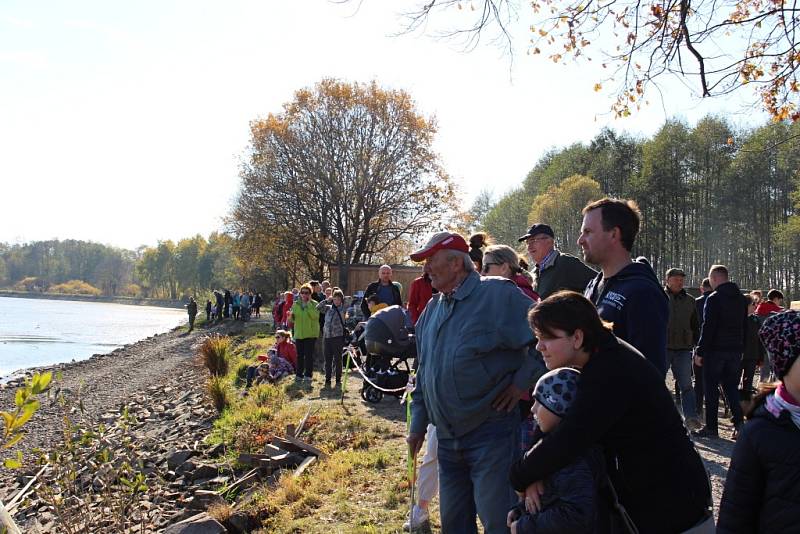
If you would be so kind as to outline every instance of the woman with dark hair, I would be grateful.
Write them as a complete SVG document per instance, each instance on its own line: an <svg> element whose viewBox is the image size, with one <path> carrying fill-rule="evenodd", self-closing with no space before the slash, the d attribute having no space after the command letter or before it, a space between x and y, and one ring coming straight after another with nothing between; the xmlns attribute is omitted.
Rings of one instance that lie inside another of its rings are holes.
<svg viewBox="0 0 800 534"><path fill-rule="evenodd" d="M547 368L573 367L581 369L581 378L570 414L545 440L539 442L512 468L511 479L514 489L525 494L533 509L541 508L542 481L573 462L593 446L599 445L603 448L610 480L618 500L641 533L677 533L696 527L701 528L696 532L713 532L710 485L701 459L689 437L661 374L632 346L614 336L608 325L604 324L590 301L576 292L561 291L543 300L529 312L529 322L538 340L537 348L542 354Z"/></svg>
<svg viewBox="0 0 800 534"><path fill-rule="evenodd" d="M469 239L469 255L475 265L476 271L480 273L483 268L483 254L484 256L483 248L490 244L488 233L480 232L472 235Z"/></svg>
<svg viewBox="0 0 800 534"><path fill-rule="evenodd" d="M787 311L769 317L762 326L759 335L771 357L772 369L780 382L766 386L756 398L734 447L721 501L717 533L777 533L800 532L800 424L800 315L799 311Z"/></svg>

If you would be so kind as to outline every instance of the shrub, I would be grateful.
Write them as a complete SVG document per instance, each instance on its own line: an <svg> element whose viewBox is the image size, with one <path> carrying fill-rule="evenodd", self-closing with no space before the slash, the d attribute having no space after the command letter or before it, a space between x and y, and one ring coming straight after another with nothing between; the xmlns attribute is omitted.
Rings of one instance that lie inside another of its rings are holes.
<svg viewBox="0 0 800 534"><path fill-rule="evenodd" d="M42 279L35 277L25 277L17 282L13 285L13 289L17 291L42 291L46 290L48 285L46 281Z"/></svg>
<svg viewBox="0 0 800 534"><path fill-rule="evenodd" d="M227 374L229 361L229 352L231 341L229 337L217 335L207 336L198 349L205 366L209 371L212 376L223 376Z"/></svg>
<svg viewBox="0 0 800 534"><path fill-rule="evenodd" d="M54 285L49 288L49 292L75 295L89 295L98 296L102 294L101 290L81 280L70 280L70 281Z"/></svg>
<svg viewBox="0 0 800 534"><path fill-rule="evenodd" d="M207 383L207 391L216 409L220 413L231 404L231 394L227 384L222 376L211 376Z"/></svg>
<svg viewBox="0 0 800 534"><path fill-rule="evenodd" d="M131 297L138 297L142 296L142 290L140 286L132 283L125 286L120 293L121 295Z"/></svg>

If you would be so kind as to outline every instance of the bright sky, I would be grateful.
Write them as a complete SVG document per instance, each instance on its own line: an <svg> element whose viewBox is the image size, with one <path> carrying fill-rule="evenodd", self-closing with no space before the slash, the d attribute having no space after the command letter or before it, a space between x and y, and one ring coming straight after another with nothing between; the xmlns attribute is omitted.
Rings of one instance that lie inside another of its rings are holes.
<svg viewBox="0 0 800 534"><path fill-rule="evenodd" d="M520 42L513 63L496 47L488 44L466 54L458 45L421 34L395 36L403 24L398 14L419 4L418 0L363 0L341 5L324 0L141 1L137 2L6 0L0 10L0 193L4 212L0 241L13 243L53 238L90 240L130 248L219 229L238 188L238 164L247 146L250 120L280 110L296 90L330 76L352 81L378 80L381 85L409 90L423 113L437 116L439 127L437 146L446 169L460 185L466 206L480 189L489 188L497 195L519 184L546 149L589 140L604 126L641 135L651 135L667 118L654 93L654 105L626 120L615 120L608 113L611 96L591 90L600 75L587 65L560 66L540 56L526 56L527 3L522 2L522 16L516 27ZM668 117L680 116L692 123L708 112L724 112L736 124L748 124L739 104L729 101L698 102L677 85L666 90Z"/></svg>

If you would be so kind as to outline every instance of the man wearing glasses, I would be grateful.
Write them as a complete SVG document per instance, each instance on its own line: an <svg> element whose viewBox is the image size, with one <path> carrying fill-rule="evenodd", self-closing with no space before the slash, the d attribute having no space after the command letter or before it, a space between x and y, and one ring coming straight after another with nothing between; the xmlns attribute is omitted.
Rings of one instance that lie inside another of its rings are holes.
<svg viewBox="0 0 800 534"><path fill-rule="evenodd" d="M561 252L554 247L554 232L549 225L542 223L535 223L530 228L527 233L519 238L519 242L526 241L528 254L534 264L531 274L533 278L533 289L543 299L560 290L570 290L582 293L588 284L598 273L586 265L578 258Z"/></svg>

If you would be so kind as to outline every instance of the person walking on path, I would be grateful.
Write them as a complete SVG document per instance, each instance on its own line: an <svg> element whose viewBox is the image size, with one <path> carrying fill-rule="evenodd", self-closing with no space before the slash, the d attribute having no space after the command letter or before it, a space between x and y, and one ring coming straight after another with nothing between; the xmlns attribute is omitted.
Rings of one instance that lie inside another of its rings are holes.
<svg viewBox="0 0 800 534"><path fill-rule="evenodd" d="M317 305L317 309L324 319L323 336L325 369L325 387L330 389L332 376L335 375L335 384L337 388L341 387L342 369L342 354L344 346L345 326L344 327L343 307L344 295L342 291L338 289L332 292L332 296L324 300Z"/></svg>
<svg viewBox="0 0 800 534"><path fill-rule="evenodd" d="M429 301L416 326L419 361L416 388L412 394L411 423L407 441L414 458L421 448L429 422L435 426L439 441L438 450L441 522L443 532L466 534L477 533L476 513L487 534L507 533L506 514L516 499L508 483L507 475L518 446L519 415L516 410L520 395L533 385L544 369L532 350L533 336L525 324L525 315L532 302L511 281L493 277L483 278L476 273L464 237L454 233L441 232L432 236L425 246L411 255L413 261L426 260L433 287L440 292Z"/></svg>
<svg viewBox="0 0 800 534"><path fill-rule="evenodd" d="M549 225L542 223L534 223L526 234L518 238L519 242L526 242L529 257L534 263L534 267L531 273L533 289L542 299L557 291L565 289L582 292L590 281L596 276L597 272L586 265L578 258L561 252L555 248L554 232Z"/></svg>
<svg viewBox="0 0 800 534"><path fill-rule="evenodd" d="M602 446L610 480L622 504L641 533L656 534L675 534L703 524L711 529L697 532L713 532L713 516L711 512L711 489L702 460L687 433L662 374L628 343L614 335L591 302L578 293L563 291L550 296L530 310L529 320L548 370L569 367L580 369L581 377L570 413L547 438L537 443L516 465L510 476L514 489L525 494L539 510L544 481L575 461L594 446Z"/></svg>
<svg viewBox="0 0 800 534"><path fill-rule="evenodd" d="M697 437L706 438L718 438L718 421L719 385L721 385L733 416L734 430L733 439L735 439L743 420L743 416L738 389L740 374L740 364L744 347L745 327L747 319L747 300L735 283L730 281L728 269L722 265L713 265L709 273L709 280L714 291L708 298L704 307L704 318L695 358L696 363L703 367L705 402L706 400L705 427L692 433Z"/></svg>
<svg viewBox="0 0 800 534"><path fill-rule="evenodd" d="M312 381L315 346L320 333L319 322L320 313L316 307L316 303L311 301L311 285L305 284L299 289L300 300L293 303L291 310L291 319L294 325L294 338L297 349L298 359L296 370L296 378L299 382L304 379L308 383Z"/></svg>
<svg viewBox="0 0 800 534"><path fill-rule="evenodd" d="M382 265L378 272L379 276L378 280L369 284L365 291L361 304L361 308L365 321L371 314L368 304L368 299L373 295L377 296L379 303L386 304L386 306L398 305L402 307L401 287L399 283L392 281L392 268L388 265Z"/></svg>
<svg viewBox="0 0 800 534"><path fill-rule="evenodd" d="M188 332L193 331L195 319L198 312L198 307L194 297L190 297L187 306L187 310L189 318L189 328Z"/></svg>
<svg viewBox="0 0 800 534"><path fill-rule="evenodd" d="M699 338L700 327L695 300L684 290L685 272L678 268L670 268L666 274L665 292L669 301L669 319L667 329L667 365L671 370L680 394L680 398L683 415L690 430L696 430L702 426L697 416L696 403L692 381L692 367L693 363L692 352Z"/></svg>
<svg viewBox="0 0 800 534"><path fill-rule="evenodd" d="M666 360L667 328L669 317L668 300L654 271L645 258L632 259L631 251L640 228L641 214L635 201L605 198L588 204L583 210L583 221L578 245L582 248L585 261L601 266L601 270L585 289L584 295L595 304L603 320L613 324L614 334L632 345L666 377L667 364Z"/></svg>
<svg viewBox="0 0 800 534"><path fill-rule="evenodd" d="M756 399L734 447L721 501L717 529L718 534L783 533L800 533L800 429L800 323L800 312L791 310L768 317L760 331L760 337L772 357L773 372L780 382L766 387Z"/></svg>

